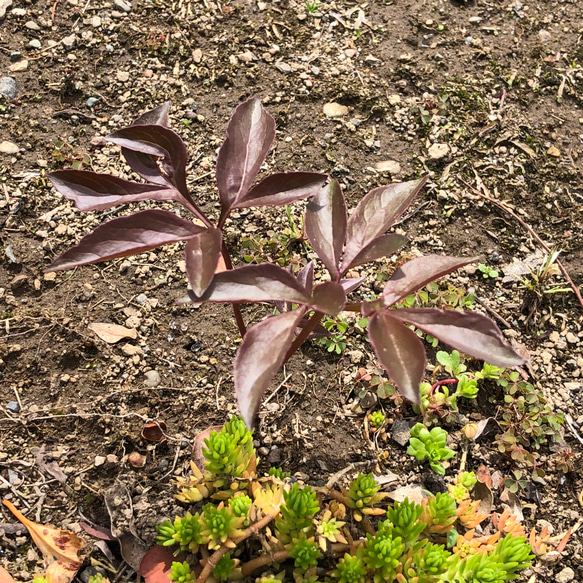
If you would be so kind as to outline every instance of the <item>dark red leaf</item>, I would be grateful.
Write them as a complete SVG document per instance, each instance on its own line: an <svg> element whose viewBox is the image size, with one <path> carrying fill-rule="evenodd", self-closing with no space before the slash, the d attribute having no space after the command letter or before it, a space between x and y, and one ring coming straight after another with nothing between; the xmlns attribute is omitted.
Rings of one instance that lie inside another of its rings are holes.
<svg viewBox="0 0 583 583"><path fill-rule="evenodd" d="M409 240L405 236L395 233L390 233L376 238L368 245L355 257L347 268L348 269L389 256L393 254Z"/></svg>
<svg viewBox="0 0 583 583"><path fill-rule="evenodd" d="M300 269L297 275L297 280L304 288L308 294L311 294L313 289L314 275L314 264L312 260Z"/></svg>
<svg viewBox="0 0 583 583"><path fill-rule="evenodd" d="M412 259L399 267L391 277L383 289L382 298L385 306L389 306L399 301L429 283L461 267L477 260L477 258L459 258L446 256L428 255Z"/></svg>
<svg viewBox="0 0 583 583"><path fill-rule="evenodd" d="M340 283L329 281L316 286L314 289L311 306L315 310L334 316L341 312L345 305L346 301L346 295L343 287Z"/></svg>
<svg viewBox="0 0 583 583"><path fill-rule="evenodd" d="M116 539L109 528L98 525L94 526L82 521L79 521L79 526L87 533L93 537L101 540L110 541L115 541Z"/></svg>
<svg viewBox="0 0 583 583"><path fill-rule="evenodd" d="M255 96L240 104L234 111L227 127L227 136L218 153L216 168L216 177L221 203L223 217L246 195L255 180L275 138L275 119L265 111L259 97Z"/></svg>
<svg viewBox="0 0 583 583"><path fill-rule="evenodd" d="M378 358L390 377L404 397L415 403L420 403L420 391L419 386L424 376L426 361L425 350L422 342L416 334L399 320L390 315L394 312L383 311L374 313L370 318L368 324L369 336L374 347Z"/></svg>
<svg viewBox="0 0 583 583"><path fill-rule="evenodd" d="M262 180L239 198L232 206L232 208L242 208L283 205L304 199L315 194L321 189L328 179L327 175L308 172L292 172L288 173L275 173Z"/></svg>
<svg viewBox="0 0 583 583"><path fill-rule="evenodd" d="M346 246L342 262L341 273L345 272L359 254L378 237L386 232L408 207L426 182L426 177L418 180L400 183L394 183L387 186L377 188L369 192L359 203L350 216L348 221Z"/></svg>
<svg viewBox="0 0 583 583"><path fill-rule="evenodd" d="M173 555L173 550L168 547L157 545L146 552L139 566L140 575L144 578L145 583L170 583L169 576L171 572L172 563L179 559Z"/></svg>
<svg viewBox="0 0 583 583"><path fill-rule="evenodd" d="M293 340L295 331L306 311L303 307L293 311L270 317L249 329L246 334L237 352L234 362L234 378L235 390L241 415L248 427L252 427L263 394L268 387L274 376L282 365L287 351Z"/></svg>
<svg viewBox="0 0 583 583"><path fill-rule="evenodd" d="M346 236L347 222L345 199L339 184L336 180L332 180L319 191L312 199L308 205L305 215L305 228L306 234L313 248L326 267L333 279L337 278L339 273L338 268Z"/></svg>
<svg viewBox="0 0 583 583"><path fill-rule="evenodd" d="M152 109L145 112L136 118L132 123L132 125L160 125L166 127L170 126L169 116L171 101L167 101L162 104Z"/></svg>
<svg viewBox="0 0 583 583"><path fill-rule="evenodd" d="M365 281L366 277L361 277L357 278L351 278L343 279L339 282L342 286L346 294L350 293L356 289Z"/></svg>
<svg viewBox="0 0 583 583"><path fill-rule="evenodd" d="M79 170L61 170L49 174L48 176L56 190L69 199L74 201L78 209L84 211L100 210L107 209L120 204L145 200L172 201L182 202L183 197L175 188L150 184L144 184L125 180L111 175Z"/></svg>
<svg viewBox="0 0 583 583"><path fill-rule="evenodd" d="M491 319L481 314L471 311L461 312L453 310L428 309L397 309L390 312L394 317L410 323L427 333L452 347L473 357L478 358L496 366L503 367L519 366L525 363L525 359L514 351L504 340L503 334Z"/></svg>
<svg viewBox="0 0 583 583"><path fill-rule="evenodd" d="M273 264L266 263L261 265L251 265L229 270L216 274L205 292L201 297L197 296L190 291L188 295L178 300L179 304L207 302L254 302L287 301L306 304L310 303L310 296L294 276L287 271Z"/></svg>
<svg viewBox="0 0 583 583"><path fill-rule="evenodd" d="M156 184L173 184L184 196L189 197L186 185L186 174L187 154L186 147L180 136L170 129L159 125L133 125L117 131L105 139L122 147L124 156L129 165L141 176L145 179ZM156 158L160 158L160 167Z"/></svg>
<svg viewBox="0 0 583 583"><path fill-rule="evenodd" d="M78 244L56 258L46 270L48 272L68 269L88 264L141 253L160 246L186 240L206 229L181 218L172 212L161 210L146 210L112 220L98 227L91 233L82 238Z"/></svg>
<svg viewBox="0 0 583 583"><path fill-rule="evenodd" d="M212 227L192 237L185 245L186 270L188 279L193 292L197 296L202 296L208 287L215 273L221 253L222 235L218 229Z"/></svg>

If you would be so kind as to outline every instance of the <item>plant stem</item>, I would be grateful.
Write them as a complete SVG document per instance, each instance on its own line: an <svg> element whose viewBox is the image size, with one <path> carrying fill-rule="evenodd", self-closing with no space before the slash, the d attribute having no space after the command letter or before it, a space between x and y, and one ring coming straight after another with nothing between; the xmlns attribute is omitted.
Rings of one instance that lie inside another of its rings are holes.
<svg viewBox="0 0 583 583"><path fill-rule="evenodd" d="M234 313L238 328L242 338L244 338L247 329L244 322L240 308L240 304L233 302L232 305ZM227 270L232 270L233 266L229 252L223 239L221 253Z"/></svg>
<svg viewBox="0 0 583 583"><path fill-rule="evenodd" d="M212 556L207 559L206 564L195 582L196 583L205 583L213 569L215 568L218 562L225 554L233 549L223 544L219 549L214 552ZM253 534L261 530L279 514L279 506L277 510L268 514L256 522L252 524L245 530L241 536L233 540L232 543L236 546L248 538Z"/></svg>
<svg viewBox="0 0 583 583"><path fill-rule="evenodd" d="M324 313L316 311L311 317L306 325L295 339L285 356L283 364L287 363L290 357L296 352L323 317Z"/></svg>
<svg viewBox="0 0 583 583"><path fill-rule="evenodd" d="M241 570L243 576L245 577L249 576L252 572L261 567L285 561L290 557L289 551L280 551L270 554L261 556L251 560L242 565Z"/></svg>

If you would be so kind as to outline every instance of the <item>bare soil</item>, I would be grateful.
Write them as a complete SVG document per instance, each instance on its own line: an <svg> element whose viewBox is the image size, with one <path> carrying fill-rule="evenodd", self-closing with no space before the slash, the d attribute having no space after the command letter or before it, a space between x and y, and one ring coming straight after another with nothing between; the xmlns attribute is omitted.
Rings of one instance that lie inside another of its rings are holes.
<svg viewBox="0 0 583 583"><path fill-rule="evenodd" d="M173 303L187 289L179 244L136 257L57 274L42 273L53 258L103 221L146 206L139 204L103 212L80 213L52 189L46 173L71 165L129 177L118 150L99 139L156 105L172 99L171 124L189 145L189 186L206 213L217 215L214 159L232 109L243 99L258 93L278 124L277 142L268 159L269 171L306 170L328 172L341 182L351 208L372 187L429 174L429 184L400 225L412 241L406 252L480 256L480 262L500 271L498 278L484 278L475 266L448 280L480 298L475 307L494 317L507 336L530 350L529 380L556 411L568 415L562 447L572 451L573 471L558 471L550 443L537 452L546 477L519 491L529 529L547 519L559 533L575 525L581 514L583 395L582 307L571 290L530 297L521 283L503 280L504 267L548 248L561 251L559 258L578 290L583 285L582 224L583 87L581 9L576 0L508 2L426 0L374 2L237 2L142 0L136 2L14 1L0 22L0 75L16 79L17 97L0 99L1 140L18 147L0 154L0 490L31 519L79 531L82 519L109 527L103 496L114 483L124 483L133 497L135 523L145 543L153 544L155 525L181 511L173 500L172 480L187 471L195 434L236 412L230 367L240 338L229 306L178 307ZM262 407L256 436L265 467L277 464L301 479L321 482L353 462L356 470L396 473L398 485L421 482L432 490L443 488L390 437L394 419L419 420L408 406L370 397L359 403L358 368L374 369L374 353L351 318L344 353L332 356L321 345L307 344L278 376L269 401ZM273 258L268 242L282 239L289 222L283 210L250 210L232 218L228 242L237 260ZM17 581L29 581L43 560L5 508L0 517L0 562ZM577 532L556 564L537 563L530 574L549 582L567 567L583 582L582 538ZM491 434L470 448L466 469L477 470L481 463L509 478L516 466L498 451ZM88 325L106 322L137 329L137 338L107 344ZM465 421L500 415L502 405L484 398L462 410ZM374 439L364 425L366 412L382 408L388 418L386 438ZM395 264L387 262L361 270L372 282L362 293L374 293ZM164 421L167 440L155 444L141 436L145 424ZM289 246L284 261L307 261L306 247ZM348 107L346 115L329 119L322 106L334 102ZM257 321L267 314L266 308L245 306L245 321ZM570 288L559 272L546 281L543 289ZM132 570L123 571L118 549L113 561L124 581L136 580ZM448 428L455 448L461 443L460 422ZM145 457L144 467L132 467L127 458L135 451ZM487 198L505 201L513 216ZM293 213L300 225L300 204Z"/></svg>

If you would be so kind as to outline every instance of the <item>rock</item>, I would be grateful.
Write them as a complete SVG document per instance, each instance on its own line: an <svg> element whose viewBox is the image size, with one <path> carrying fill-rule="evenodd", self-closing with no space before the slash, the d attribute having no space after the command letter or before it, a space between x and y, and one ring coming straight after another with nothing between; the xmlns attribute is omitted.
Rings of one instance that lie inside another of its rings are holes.
<svg viewBox="0 0 583 583"><path fill-rule="evenodd" d="M5 17L6 11L12 4L12 0L0 0L0 20L4 19Z"/></svg>
<svg viewBox="0 0 583 583"><path fill-rule="evenodd" d="M409 422L403 419L396 419L393 423L392 432L391 436L393 440L399 444L399 445L404 446L409 442L410 436L410 430L412 426Z"/></svg>
<svg viewBox="0 0 583 583"><path fill-rule="evenodd" d="M16 414L20 412L20 406L18 402L14 401L7 402L6 409L9 411Z"/></svg>
<svg viewBox="0 0 583 583"><path fill-rule="evenodd" d="M352 364L358 364L362 362L364 358L364 354L362 351L358 350L353 350L348 353L348 355Z"/></svg>
<svg viewBox="0 0 583 583"><path fill-rule="evenodd" d="M158 386L161 382L161 377L157 370L150 370L145 373L145 377L144 384L145 386L153 388Z"/></svg>
<svg viewBox="0 0 583 583"><path fill-rule="evenodd" d="M14 290L19 289L28 280L27 276L23 274L19 274L14 277L10 284L11 289Z"/></svg>
<svg viewBox="0 0 583 583"><path fill-rule="evenodd" d="M27 12L26 9L20 8L16 8L12 10L12 14L17 17L22 17L26 16Z"/></svg>
<svg viewBox="0 0 583 583"><path fill-rule="evenodd" d="M572 332L567 332L566 337L565 337L567 342L570 344L574 344L575 345L579 343L579 340L577 336Z"/></svg>
<svg viewBox="0 0 583 583"><path fill-rule="evenodd" d="M122 351L128 356L133 356L138 354L144 354L143 353L142 349L138 346L133 345L128 343L122 346Z"/></svg>
<svg viewBox="0 0 583 583"><path fill-rule="evenodd" d="M106 458L103 456L95 456L94 461L95 468L96 467L98 467L106 463Z"/></svg>
<svg viewBox="0 0 583 583"><path fill-rule="evenodd" d="M17 87L15 79L11 77L2 77L0 80L0 95L8 100L16 99L17 94Z"/></svg>
<svg viewBox="0 0 583 583"><path fill-rule="evenodd" d="M248 63L258 59L257 58L254 54L254 53L249 50L248 50L243 53L238 54L237 57L241 62Z"/></svg>
<svg viewBox="0 0 583 583"><path fill-rule="evenodd" d="M15 144L11 142L5 141L4 141L0 143L0 153L12 154L16 154L20 151L19 147Z"/></svg>
<svg viewBox="0 0 583 583"><path fill-rule="evenodd" d="M128 13L131 12L131 7L132 9L131 3L124 0L114 0L114 5L118 8L124 12Z"/></svg>
<svg viewBox="0 0 583 583"><path fill-rule="evenodd" d="M323 106L323 112L327 118L337 118L345 116L348 114L348 107L335 102L327 103Z"/></svg>
<svg viewBox="0 0 583 583"><path fill-rule="evenodd" d="M284 62L280 61L277 61L274 66L281 72L287 74L292 72L292 67L288 64Z"/></svg>
<svg viewBox="0 0 583 583"><path fill-rule="evenodd" d="M387 99L388 99L389 104L394 106L395 105L399 104L402 100L400 96L396 94L392 94L394 95L389 95Z"/></svg>
<svg viewBox="0 0 583 583"><path fill-rule="evenodd" d="M40 30L40 27L33 21L27 21L24 26L29 29L31 30L38 31Z"/></svg>
<svg viewBox="0 0 583 583"><path fill-rule="evenodd" d="M194 50L192 54L192 57L195 63L197 63L197 64L201 62L203 54L201 49L199 48L198 48Z"/></svg>
<svg viewBox="0 0 583 583"><path fill-rule="evenodd" d="M75 34L72 34L68 36L63 38L61 42L62 42L62 44L65 48L70 49L75 45L77 38Z"/></svg>
<svg viewBox="0 0 583 583"><path fill-rule="evenodd" d="M97 16L95 16L91 18L91 23L92 27L97 28L101 27L102 23L102 21L101 17Z"/></svg>
<svg viewBox="0 0 583 583"><path fill-rule="evenodd" d="M540 41L544 43L550 41L551 39L551 35L547 30L541 29L538 34L539 36Z"/></svg>
<svg viewBox="0 0 583 583"><path fill-rule="evenodd" d="M380 172L388 172L391 174L399 174L401 171L401 167L399 163L393 160L388 160L384 161L378 162L373 165L374 169Z"/></svg>
<svg viewBox="0 0 583 583"><path fill-rule="evenodd" d="M22 53L19 51L12 51L10 54L10 62L14 63L22 59Z"/></svg>
<svg viewBox="0 0 583 583"><path fill-rule="evenodd" d="M469 18L469 22L472 24L477 24L481 22L482 20L482 18L478 16L474 16Z"/></svg>
<svg viewBox="0 0 583 583"><path fill-rule="evenodd" d="M29 64L28 60L23 59L23 60L17 62L13 64L9 67L9 71L14 72L19 72L26 71L28 68L28 64Z"/></svg>
<svg viewBox="0 0 583 583"><path fill-rule="evenodd" d="M547 151L547 155L554 157L559 157L561 156L561 152L560 151L557 147L553 146L550 146Z"/></svg>
<svg viewBox="0 0 583 583"><path fill-rule="evenodd" d="M349 58L353 58L357 53L358 52L354 49L346 49L344 52L345 56Z"/></svg>
<svg viewBox="0 0 583 583"><path fill-rule="evenodd" d="M575 578L575 573L573 569L569 567L564 567L559 573L555 575L555 583L568 583Z"/></svg>
<svg viewBox="0 0 583 583"><path fill-rule="evenodd" d="M145 305L146 304L148 300L147 296L143 293L141 294L140 294L135 298L137 303L141 305Z"/></svg>
<svg viewBox="0 0 583 583"><path fill-rule="evenodd" d="M447 156L450 152L450 148L448 144L438 143L434 143L429 147L428 152L429 157L433 160L439 160Z"/></svg>
<svg viewBox="0 0 583 583"><path fill-rule="evenodd" d="M121 82L126 82L129 80L130 76L129 72L125 71L118 71L116 75L116 79Z"/></svg>
<svg viewBox="0 0 583 583"><path fill-rule="evenodd" d="M40 49L41 47L42 46L40 41L36 39L33 39L28 43L30 47L37 49Z"/></svg>

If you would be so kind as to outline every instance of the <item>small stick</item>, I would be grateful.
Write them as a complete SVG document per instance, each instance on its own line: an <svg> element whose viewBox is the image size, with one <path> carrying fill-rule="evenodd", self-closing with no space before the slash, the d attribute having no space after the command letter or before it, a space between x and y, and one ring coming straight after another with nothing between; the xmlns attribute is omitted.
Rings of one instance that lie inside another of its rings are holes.
<svg viewBox="0 0 583 583"><path fill-rule="evenodd" d="M488 195L478 190L461 178L458 179L475 193L492 203L500 207L518 221L528 232L531 236L535 238L540 245L550 254L551 250L535 231L515 213L507 204ZM583 306L583 298L578 288L574 283L560 260L557 259L556 262L570 285L582 308Z"/></svg>
<svg viewBox="0 0 583 583"><path fill-rule="evenodd" d="M291 378L292 374L290 372L283 380L278 386L268 397L268 398L263 401L263 406L267 404L282 386L284 386L287 381Z"/></svg>
<svg viewBox="0 0 583 583"><path fill-rule="evenodd" d="M251 560L242 565L241 570L244 577L249 576L252 572L261 567L284 561L291 557L289 551L283 550L285 551L278 551L272 554L261 556Z"/></svg>

